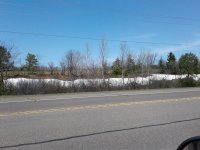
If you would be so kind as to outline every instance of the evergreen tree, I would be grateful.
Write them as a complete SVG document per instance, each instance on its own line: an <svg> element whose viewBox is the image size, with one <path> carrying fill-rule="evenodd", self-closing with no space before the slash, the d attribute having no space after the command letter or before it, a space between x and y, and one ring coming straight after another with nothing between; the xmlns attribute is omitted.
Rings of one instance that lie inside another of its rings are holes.
<svg viewBox="0 0 200 150"><path fill-rule="evenodd" d="M167 67L168 73L173 74L177 74L177 68L176 59L175 55L171 52L170 52L167 59Z"/></svg>
<svg viewBox="0 0 200 150"><path fill-rule="evenodd" d="M164 60L161 58L163 57L161 57L158 64L159 68L159 72L162 74L166 73L166 64Z"/></svg>
<svg viewBox="0 0 200 150"><path fill-rule="evenodd" d="M38 59L37 61L36 55L29 53L28 52L26 59L26 66L27 70L33 72L36 68L38 64Z"/></svg>
<svg viewBox="0 0 200 150"><path fill-rule="evenodd" d="M200 74L200 62L199 60L198 69L198 74Z"/></svg>
<svg viewBox="0 0 200 150"><path fill-rule="evenodd" d="M4 78L7 78L7 70L9 70L12 66L13 68L14 63L11 59L12 57L10 51L4 46L0 45L0 95L4 94L2 93L4 90Z"/></svg>
<svg viewBox="0 0 200 150"><path fill-rule="evenodd" d="M126 64L125 65L126 71L125 69L125 74L126 76L130 76L133 75L133 74L135 70L135 63L133 58L131 54L129 54L127 58Z"/></svg>
<svg viewBox="0 0 200 150"><path fill-rule="evenodd" d="M179 67L182 74L187 74L188 78L190 76L188 75L197 74L198 72L198 58L195 54L191 53L187 53L183 55L182 55L179 60Z"/></svg>
<svg viewBox="0 0 200 150"><path fill-rule="evenodd" d="M113 62L112 69L112 75L116 76L121 75L122 71L121 62L119 58L115 58L117 59Z"/></svg>

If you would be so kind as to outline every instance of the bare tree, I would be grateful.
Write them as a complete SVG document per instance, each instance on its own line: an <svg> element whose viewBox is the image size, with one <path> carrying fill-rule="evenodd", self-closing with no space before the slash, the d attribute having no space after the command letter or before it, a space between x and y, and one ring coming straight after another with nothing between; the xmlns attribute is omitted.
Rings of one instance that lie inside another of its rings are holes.
<svg viewBox="0 0 200 150"><path fill-rule="evenodd" d="M147 75L150 76L151 70L153 65L154 65L157 55L156 53L151 53L153 52L149 51L146 53L146 59L145 60L147 71Z"/></svg>
<svg viewBox="0 0 200 150"><path fill-rule="evenodd" d="M145 68L145 64L146 54L144 50L142 50L139 54L137 60L137 64L139 67L142 78L142 83L143 85L144 72Z"/></svg>
<svg viewBox="0 0 200 150"><path fill-rule="evenodd" d="M91 57L91 52L89 44L87 42L85 52L85 58L84 56L85 63L86 73L87 79L89 79L91 75L91 70L93 62L92 58Z"/></svg>
<svg viewBox="0 0 200 150"><path fill-rule="evenodd" d="M128 51L127 46L125 42L121 42L120 44L121 56L121 61L122 75L121 74L122 78L122 83L124 87L124 78L125 68L125 64L126 60L124 60L128 57L127 56Z"/></svg>
<svg viewBox="0 0 200 150"><path fill-rule="evenodd" d="M64 58L60 61L61 75L64 76L65 76L66 70L67 67L65 58Z"/></svg>
<svg viewBox="0 0 200 150"><path fill-rule="evenodd" d="M145 73L148 77L150 77L151 70L153 65L154 65L157 55L156 53L152 53L151 51L146 51L142 50L138 56L138 65L140 66L142 77L142 84L143 82L143 78ZM150 84L150 79L149 82Z"/></svg>
<svg viewBox="0 0 200 150"><path fill-rule="evenodd" d="M105 82L105 78L106 70L107 63L106 59L107 45L106 40L104 38L100 41L99 52L100 58L101 72L103 80L103 82Z"/></svg>
<svg viewBox="0 0 200 150"><path fill-rule="evenodd" d="M157 55L156 53L151 53L153 52L149 51L146 53L146 59L145 60L147 72L147 77L148 75L149 79L148 85L150 86L150 77L152 66L154 65Z"/></svg>
<svg viewBox="0 0 200 150"><path fill-rule="evenodd" d="M48 65L50 72L50 73L52 76L55 70L55 67L53 62L49 62Z"/></svg>
<svg viewBox="0 0 200 150"><path fill-rule="evenodd" d="M74 81L74 80L80 76L81 62L82 56L81 58L81 53L79 51L69 50L66 55L65 58L66 58L66 62L68 73L68 75L69 79Z"/></svg>
<svg viewBox="0 0 200 150"><path fill-rule="evenodd" d="M94 61L92 61L91 64L91 75L93 78L97 78L98 74L99 76L98 72L98 68L97 63L96 65Z"/></svg>

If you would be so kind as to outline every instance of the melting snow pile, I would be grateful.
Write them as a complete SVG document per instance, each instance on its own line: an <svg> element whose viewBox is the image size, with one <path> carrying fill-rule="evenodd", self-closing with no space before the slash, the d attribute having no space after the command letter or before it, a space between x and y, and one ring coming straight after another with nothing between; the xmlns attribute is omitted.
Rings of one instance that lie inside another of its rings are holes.
<svg viewBox="0 0 200 150"><path fill-rule="evenodd" d="M77 86L82 84L83 82L85 85L92 84L99 84L103 82L103 80L101 79L79 79L72 81L66 81L55 79L36 79L18 78L9 78L11 79L7 79L8 84L9 83L13 83L11 84L16 85L21 82L28 82L30 83L35 82L39 82L41 81L49 83L59 83L62 85L67 86L71 86L73 83ZM128 78L124 78L124 83L127 84L133 82L138 83L136 84L146 85L151 80L158 80L156 81L163 80L170 80L184 78L187 76L185 75L178 75L160 74L152 74L151 76L145 77ZM123 82L122 78L111 78L104 80L107 82L111 85L114 86L118 86L123 84ZM200 74L196 75L193 75L194 80L200 80Z"/></svg>

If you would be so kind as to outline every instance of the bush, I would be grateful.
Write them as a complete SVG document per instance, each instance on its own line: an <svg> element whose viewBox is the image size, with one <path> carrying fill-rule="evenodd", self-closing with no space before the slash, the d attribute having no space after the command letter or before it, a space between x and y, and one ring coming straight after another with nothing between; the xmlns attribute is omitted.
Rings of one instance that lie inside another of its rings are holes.
<svg viewBox="0 0 200 150"><path fill-rule="evenodd" d="M139 89L143 88L143 86L135 82L130 82L130 83L125 86L125 87L128 91L129 88L130 90L133 89Z"/></svg>
<svg viewBox="0 0 200 150"><path fill-rule="evenodd" d="M72 84L68 86L66 86L62 84L58 81L52 81L46 82L45 80L41 79L37 81L21 81L14 85L7 83L4 84L4 87L0 86L1 87L0 91L0 95L10 95L15 94L13 95L32 94L45 94L62 93L81 92L85 92L106 91L123 90L142 89L146 89L151 88L149 89L164 88L187 87L191 87L200 86L200 80L196 81L192 78L183 78L185 79L171 80L151 80L148 85L142 85L135 82L132 82L123 86L122 85L114 86L112 85L108 82L103 83L103 82L99 83L98 81L89 81L86 83L83 82L77 85L78 84Z"/></svg>
<svg viewBox="0 0 200 150"><path fill-rule="evenodd" d="M0 95L12 95L13 93L13 85L9 83L4 82L4 84L0 83Z"/></svg>
<svg viewBox="0 0 200 150"><path fill-rule="evenodd" d="M198 86L198 81L196 81L191 77L185 77L187 78L180 79L178 80L180 88L181 87L194 87Z"/></svg>
<svg viewBox="0 0 200 150"><path fill-rule="evenodd" d="M0 95L3 95L3 85L1 81L0 84Z"/></svg>
<svg viewBox="0 0 200 150"><path fill-rule="evenodd" d="M49 82L45 82L44 80L40 80L38 81L30 81L32 82L22 81L18 82L15 86L12 87L14 87L13 94L37 94L58 93L73 92L68 89L71 87L66 87L65 85L61 85L61 83L55 81Z"/></svg>
<svg viewBox="0 0 200 150"><path fill-rule="evenodd" d="M149 87L149 88L153 89L158 88L174 88L179 86L178 81L176 80L168 80L162 79L164 80L151 80Z"/></svg>

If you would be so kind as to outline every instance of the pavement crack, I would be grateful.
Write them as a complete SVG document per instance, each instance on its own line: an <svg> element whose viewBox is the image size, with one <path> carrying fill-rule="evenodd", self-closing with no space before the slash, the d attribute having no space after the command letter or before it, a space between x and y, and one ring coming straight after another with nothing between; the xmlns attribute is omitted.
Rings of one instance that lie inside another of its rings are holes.
<svg viewBox="0 0 200 150"><path fill-rule="evenodd" d="M79 135L75 136L67 137L54 139L41 141L35 142L24 143L20 144L12 145L0 146L0 149L13 148L25 146L37 145L42 144L54 142L63 141L73 139L79 138L92 136L104 134L111 133L120 132L124 131L140 129L145 128L155 127L160 126L164 126L172 124L187 122L193 121L200 120L200 116L199 118L195 118L182 120L175 121L162 123L156 124L154 124L142 126L135 127L122 129L110 130L99 132L92 133L88 134Z"/></svg>

